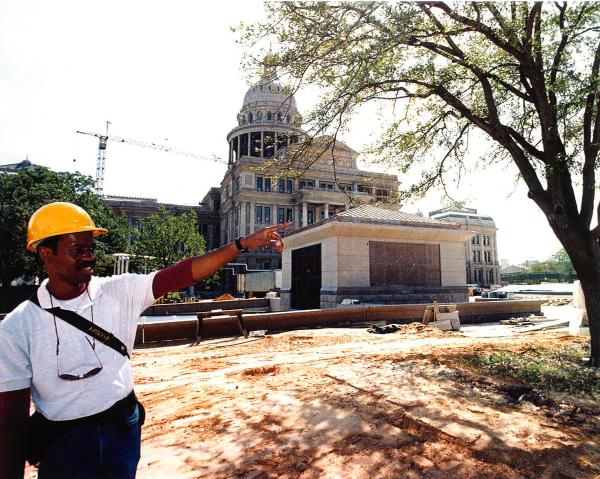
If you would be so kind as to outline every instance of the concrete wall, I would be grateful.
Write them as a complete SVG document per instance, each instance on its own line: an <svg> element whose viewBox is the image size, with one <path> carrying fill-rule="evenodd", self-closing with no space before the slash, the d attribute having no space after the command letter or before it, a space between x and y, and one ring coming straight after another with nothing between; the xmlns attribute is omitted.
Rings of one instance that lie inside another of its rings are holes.
<svg viewBox="0 0 600 479"><path fill-rule="evenodd" d="M462 286L466 285L466 264L464 244L458 243L440 243L440 250L441 274L441 282L442 286Z"/></svg>
<svg viewBox="0 0 600 479"><path fill-rule="evenodd" d="M426 303L434 300L442 302L454 302L467 301L464 240L471 235L461 230L448 230L440 228L419 228L398 226L348 223L338 223L334 222L311 228L285 239L287 248L283 253L282 264L283 273L281 294L283 307L289 304L291 293L291 250L320 243L322 248L322 273L321 308L335 308L343 299L355 298L365 302L389 304L402 303ZM370 282L369 241L431 244L440 246L440 258L441 286L414 286L395 285L372 288Z"/></svg>

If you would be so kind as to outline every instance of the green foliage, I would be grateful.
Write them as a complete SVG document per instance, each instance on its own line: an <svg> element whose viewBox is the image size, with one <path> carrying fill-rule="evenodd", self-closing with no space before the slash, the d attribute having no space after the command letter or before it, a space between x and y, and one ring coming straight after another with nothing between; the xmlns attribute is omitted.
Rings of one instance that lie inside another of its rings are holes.
<svg viewBox="0 0 600 479"><path fill-rule="evenodd" d="M367 103L378 104L389 125L368 151L379 162L397 167L403 174L415 168L422 178L408 187L400 196L423 195L430 187L445 186L448 179L457 181L466 168L470 139L485 137L491 140L492 154L480 151L478 162L512 160L532 193L532 197L553 221L563 220L552 211L558 201L572 219L578 212L569 174L582 173L582 180L593 192L595 181L594 168L600 145L600 83L598 79L600 5L596 2L452 2L268 2L265 23L241 27L241 40L253 54L247 56L246 70L256 72L259 67L277 68L280 79L292 84L291 92L303 87L317 87L322 94L319 104L305 116L309 144L316 136L328 134L334 138ZM594 193L583 194L582 220L588 225ZM298 156L293 157L288 166L297 166Z"/></svg>
<svg viewBox="0 0 600 479"><path fill-rule="evenodd" d="M57 173L44 168L30 168L13 175L0 175L0 279L3 285L9 285L12 280L19 277L32 278L45 276L43 265L36 255L25 250L28 220L36 209L48 203L58 201L67 201L78 205L85 209L98 225L108 229L111 233L98 238L98 261L96 270L98 274L105 274L112 271L112 259L108 254L126 251L130 235L126 220L115 217L110 208L95 194L92 179L79 173Z"/></svg>
<svg viewBox="0 0 600 479"><path fill-rule="evenodd" d="M584 360L590 357L590 345L577 344L556 349L546 348L535 348L526 350L522 352L500 351L489 354L480 354L464 355L459 358L460 362L470 367L487 374L518 379L535 388L565 392L576 395L589 397L593 399L600 399L600 371L584 366Z"/></svg>
<svg viewBox="0 0 600 479"><path fill-rule="evenodd" d="M574 269L570 259L563 247L562 248L545 261L531 265L531 273L539 273L546 272L564 274L573 274L575 270Z"/></svg>
<svg viewBox="0 0 600 479"><path fill-rule="evenodd" d="M181 215L171 215L165 208L161 206L158 213L145 218L140 221L139 233L134 244L135 255L146 257L148 269L162 269L188 257L203 254L205 250L205 240L198 231L197 217L191 212Z"/></svg>

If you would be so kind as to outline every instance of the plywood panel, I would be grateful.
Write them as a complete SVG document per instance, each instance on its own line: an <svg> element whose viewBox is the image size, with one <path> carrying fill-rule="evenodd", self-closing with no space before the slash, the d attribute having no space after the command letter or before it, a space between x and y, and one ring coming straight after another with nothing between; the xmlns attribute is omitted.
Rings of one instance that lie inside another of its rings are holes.
<svg viewBox="0 0 600 479"><path fill-rule="evenodd" d="M372 286L395 285L441 285L440 248L438 244L425 244L369 241L370 282Z"/></svg>

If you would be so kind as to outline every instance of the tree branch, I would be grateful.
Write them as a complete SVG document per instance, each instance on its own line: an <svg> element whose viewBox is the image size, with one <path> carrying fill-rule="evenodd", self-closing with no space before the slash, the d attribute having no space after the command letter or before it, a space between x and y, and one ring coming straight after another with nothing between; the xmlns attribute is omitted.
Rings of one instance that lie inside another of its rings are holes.
<svg viewBox="0 0 600 479"><path fill-rule="evenodd" d="M586 104L583 119L583 140L584 162L582 173L583 185L580 218L587 229L591 223L593 213L596 183L595 173L597 157L600 145L600 100L598 97L600 86L598 74L600 69L600 41L596 48L594 59L590 75L589 93L586 99ZM598 218L600 218L600 209L598 212Z"/></svg>

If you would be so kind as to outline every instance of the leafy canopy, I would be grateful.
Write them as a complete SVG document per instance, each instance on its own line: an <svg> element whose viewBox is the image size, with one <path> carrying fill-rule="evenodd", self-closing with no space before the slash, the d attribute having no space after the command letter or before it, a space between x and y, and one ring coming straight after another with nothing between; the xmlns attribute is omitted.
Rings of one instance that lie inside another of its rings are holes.
<svg viewBox="0 0 600 479"><path fill-rule="evenodd" d="M270 68L277 68L280 76L293 85L291 92L302 86L316 86L322 94L319 104L306 116L309 139L329 133L332 139L365 104L374 103L388 107L390 124L370 151L384 164L397 166L402 173L416 166L423 171L421 179L403 192L403 196L425 193L431 186L444 186L445 176L463 171L470 135L481 132L497 147L487 159L495 160L512 159L530 191L530 195L548 216L555 214L555 205L587 229L592 218L596 160L600 143L600 129L598 68L600 63L599 6L596 2L545 3L516 2L268 2L268 17L265 23L244 27L242 41L253 47L269 44L270 54L264 48L256 55ZM570 175L580 175L578 182L584 187L579 212ZM249 55L249 66L257 62ZM569 223L564 217L556 220Z"/></svg>
<svg viewBox="0 0 600 479"><path fill-rule="evenodd" d="M36 254L26 251L27 226L31 215L40 207L51 202L66 201L79 205L88 212L96 224L109 230L109 234L99 237L97 241L98 257L96 271L101 275L113 273L113 259L109 255L115 252L127 252L130 234L126 218L115 216L111 209L95 194L93 179L78 173L57 173L41 166L20 171L16 174L8 174L0 175L0 280L4 286L10 285L11 281L19 277L30 278L45 276L43 265Z"/></svg>
<svg viewBox="0 0 600 479"><path fill-rule="evenodd" d="M134 245L135 253L139 256L145 256L152 268L162 269L188 257L202 254L206 251L204 238L198 231L197 217L192 211L181 215L171 215L164 207L160 205L159 212L141 220L138 235Z"/></svg>

